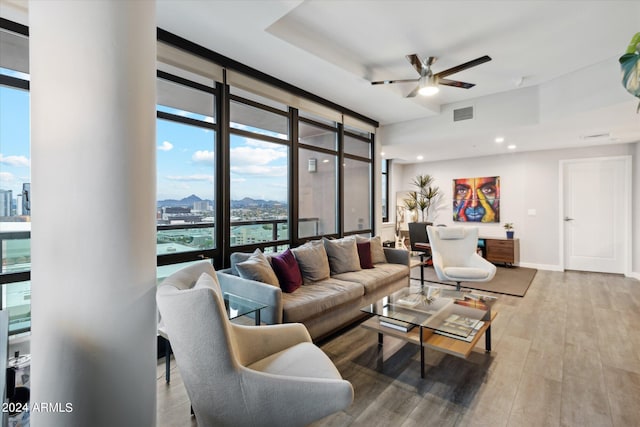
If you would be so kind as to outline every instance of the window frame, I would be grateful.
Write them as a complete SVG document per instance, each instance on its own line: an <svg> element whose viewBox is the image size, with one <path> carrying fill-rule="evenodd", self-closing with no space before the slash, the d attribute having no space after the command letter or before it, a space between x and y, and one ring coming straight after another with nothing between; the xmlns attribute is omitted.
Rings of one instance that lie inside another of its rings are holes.
<svg viewBox="0 0 640 427"><path fill-rule="evenodd" d="M167 230L210 228L214 228L214 248L208 249L198 249L191 251L179 252L168 254L157 254L157 266L162 266L204 259L213 259L215 264L220 265L222 234L218 219L222 217L221 207L216 198L220 193L219 189L220 185L219 179L215 179L214 198L216 202L214 209L215 219L213 223L161 225L156 224L156 231ZM214 87L210 87L164 71L157 70L155 79L162 79L211 94L213 98L215 115L213 123L162 111L158 111L156 105L156 119L193 126L214 131L215 135L213 145L214 153L218 153L221 147L220 122L220 82L214 82ZM215 155L216 161L214 165L214 175L218 177L218 159L220 155Z"/></svg>

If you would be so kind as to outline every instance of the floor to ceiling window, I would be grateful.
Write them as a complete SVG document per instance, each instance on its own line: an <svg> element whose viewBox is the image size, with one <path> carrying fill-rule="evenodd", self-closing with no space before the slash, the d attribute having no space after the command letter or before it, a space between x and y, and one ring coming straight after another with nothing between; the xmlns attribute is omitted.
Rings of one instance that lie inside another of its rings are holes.
<svg viewBox="0 0 640 427"><path fill-rule="evenodd" d="M158 29L157 117L156 152L157 168L156 205L158 277L164 277L186 262L211 258L217 268L224 267L230 252L258 247L266 251L281 250L313 238L372 232L372 130L377 124L337 105L166 33ZM30 327L30 247L31 231L28 44L28 27L3 23L0 29L0 238L0 265L1 307L10 310L10 333L28 331ZM367 121L363 128L343 124L347 113ZM236 76L228 81L230 72ZM241 74L236 67L249 74Z"/></svg>
<svg viewBox="0 0 640 427"><path fill-rule="evenodd" d="M344 203L343 207L344 229L344 234L370 232L372 228L372 153L371 135L367 132L348 126L344 126Z"/></svg>
<svg viewBox="0 0 640 427"><path fill-rule="evenodd" d="M0 118L0 282L2 286L0 298L1 309L9 311L9 333L14 334L30 330L31 312L30 308L31 294L30 278L31 260L30 243L31 239L30 144L30 107L28 61L28 40L25 29L22 34L0 29Z"/></svg>
<svg viewBox="0 0 640 427"><path fill-rule="evenodd" d="M289 128L290 118L288 106L234 87L231 90L229 126L230 130L229 155L230 211L230 247L250 247L259 246L266 250L277 250L279 246L288 245L289 237L289 159L290 143Z"/></svg>
<svg viewBox="0 0 640 427"><path fill-rule="evenodd" d="M298 238L303 239L317 236L336 235L338 231L338 145L338 138L337 123L317 117L301 111L298 126L298 210L299 214L298 233Z"/></svg>
<svg viewBox="0 0 640 427"><path fill-rule="evenodd" d="M187 253L200 257L211 257L216 246L216 173L215 162L218 127L216 115L216 85L211 79L161 63L157 81L157 130L156 135L157 191L157 252L160 265L191 258Z"/></svg>

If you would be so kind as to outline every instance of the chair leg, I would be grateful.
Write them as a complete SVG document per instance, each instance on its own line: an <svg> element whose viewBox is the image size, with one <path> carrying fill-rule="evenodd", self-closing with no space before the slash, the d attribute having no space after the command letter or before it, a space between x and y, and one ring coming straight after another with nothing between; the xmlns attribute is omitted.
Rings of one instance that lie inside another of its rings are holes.
<svg viewBox="0 0 640 427"><path fill-rule="evenodd" d="M165 375L166 383L170 383L170 343L168 339L165 339L165 369L166 367Z"/></svg>
<svg viewBox="0 0 640 427"><path fill-rule="evenodd" d="M461 282L457 281L459 282L456 282L456 291L460 291L461 289Z"/></svg>

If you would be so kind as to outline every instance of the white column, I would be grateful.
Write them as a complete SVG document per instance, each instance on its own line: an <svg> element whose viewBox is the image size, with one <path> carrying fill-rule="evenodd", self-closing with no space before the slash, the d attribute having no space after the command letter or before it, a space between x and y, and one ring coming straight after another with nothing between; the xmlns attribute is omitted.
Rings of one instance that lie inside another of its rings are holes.
<svg viewBox="0 0 640 427"><path fill-rule="evenodd" d="M154 426L156 418L155 191L155 104L156 33L154 1L70 1L30 1L31 142L32 146L32 405L72 404L72 413L32 412L32 426Z"/></svg>

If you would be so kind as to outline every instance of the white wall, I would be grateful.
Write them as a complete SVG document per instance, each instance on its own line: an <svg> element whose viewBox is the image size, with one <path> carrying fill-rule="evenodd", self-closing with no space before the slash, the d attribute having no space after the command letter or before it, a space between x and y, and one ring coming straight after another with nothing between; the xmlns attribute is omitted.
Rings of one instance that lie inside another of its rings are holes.
<svg viewBox="0 0 640 427"><path fill-rule="evenodd" d="M633 253L632 270L634 277L640 280L640 142L635 143L635 152L633 160L632 188L633 198L632 224L633 232Z"/></svg>
<svg viewBox="0 0 640 427"><path fill-rule="evenodd" d="M452 182L454 178L489 176L501 176L501 224L479 224L481 236L504 236L503 223L508 222L515 223L516 237L520 238L520 265L543 269L560 270L560 247L558 227L561 210L559 203L559 161L566 159L628 155L633 155L634 173L633 183L639 182L640 172L640 143L581 148L577 149L549 150L437 162L402 165L393 169L395 191L411 189L410 181L418 174L429 174L435 177L435 183L444 191L445 206L437 214L436 223L452 225ZM640 191L637 184L633 189L634 195L632 218L634 230L633 257L632 270L637 273L640 269ZM535 209L535 216L527 215L530 209Z"/></svg>

